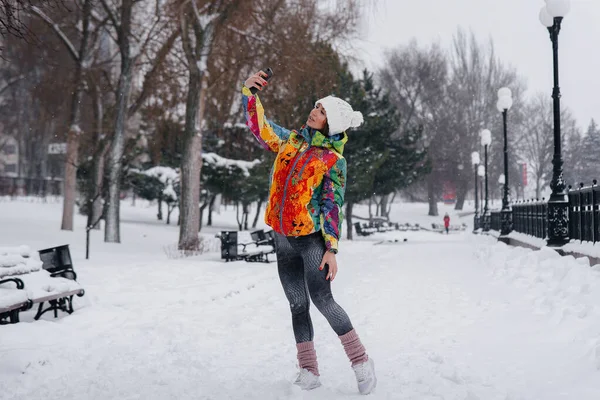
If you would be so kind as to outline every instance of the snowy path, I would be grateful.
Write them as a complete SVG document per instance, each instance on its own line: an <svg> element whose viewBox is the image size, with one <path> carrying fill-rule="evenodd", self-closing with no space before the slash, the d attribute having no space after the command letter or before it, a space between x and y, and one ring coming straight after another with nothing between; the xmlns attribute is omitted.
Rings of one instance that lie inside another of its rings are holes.
<svg viewBox="0 0 600 400"><path fill-rule="evenodd" d="M215 254L183 260L169 260L154 249L148 248L148 255L122 265L107 262L109 255L77 269L87 294L78 301L79 310L66 318L0 327L0 399L339 399L358 398L353 373L335 334L313 306L312 312L323 387L305 393L289 384L295 369L295 349L288 308L276 274L275 264L221 263ZM511 259L518 264L530 259L533 267L551 256L520 249L516 250L468 234L446 236L424 233L410 234L409 242L393 245L374 245L369 241L342 242L339 274L334 283L334 297L346 309L375 363L380 383L373 399L459 399L470 400L597 399L600 388L597 366L600 340L595 302L600 295L600 287L575 281L565 291L558 278L526 278L527 269L511 270ZM564 260L580 268L585 268L572 260ZM599 274L587 266L586 273Z"/></svg>

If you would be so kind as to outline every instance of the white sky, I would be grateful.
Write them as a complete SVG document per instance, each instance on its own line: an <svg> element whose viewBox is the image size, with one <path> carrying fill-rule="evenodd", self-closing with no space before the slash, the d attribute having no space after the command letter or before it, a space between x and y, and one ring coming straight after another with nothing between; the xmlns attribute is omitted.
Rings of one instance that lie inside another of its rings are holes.
<svg viewBox="0 0 600 400"><path fill-rule="evenodd" d="M365 66L372 70L382 65L384 50L408 43L413 38L423 45L439 40L445 48L449 48L452 37L458 26L472 30L480 40L485 41L492 36L497 54L502 61L515 67L521 76L525 78L530 94L540 91L551 95L553 86L552 49L547 29L539 23L538 12L544 4L544 0L373 0L366 9L362 31L365 39L357 43L359 57L365 60ZM571 0L571 12L564 18L559 40L559 63L562 104L571 110L582 128L586 128L591 118L600 121L600 0Z"/></svg>

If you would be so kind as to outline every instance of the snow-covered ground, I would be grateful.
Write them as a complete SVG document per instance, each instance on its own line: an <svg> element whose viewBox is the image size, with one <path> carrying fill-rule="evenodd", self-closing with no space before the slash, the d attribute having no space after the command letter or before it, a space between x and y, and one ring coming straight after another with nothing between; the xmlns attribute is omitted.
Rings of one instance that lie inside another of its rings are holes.
<svg viewBox="0 0 600 400"><path fill-rule="evenodd" d="M358 397L354 376L337 337L314 307L312 312L323 387L304 393L290 383L295 371L295 348L288 305L278 280L275 263L222 262L215 251L188 258L173 258L179 228L155 220L156 207L140 202L134 208L128 199L122 203L122 244L103 244L101 230L92 232L91 260L85 261L84 218L77 215L74 232L59 231L62 204L0 200L0 246L29 245L33 250L68 243L85 297L74 299L76 313L55 319L46 314L41 321L32 321L32 312L25 313L20 324L0 326L0 399L341 399ZM336 300L345 308L375 363L380 385L370 398L391 399L528 400L597 399L600 388L600 269L570 257L560 257L546 249L538 251L509 247L489 237L475 236L467 232L448 235L422 231L393 233L340 243L339 272L333 284ZM441 217L426 217L426 204L396 204L392 211L392 221L424 224L441 221ZM236 227L233 208L215 216L215 227L203 229L208 248L217 249L216 231ZM408 239L395 244L375 244L382 238ZM450 211L453 225L460 217L440 204L440 213ZM366 207L356 213L367 216Z"/></svg>

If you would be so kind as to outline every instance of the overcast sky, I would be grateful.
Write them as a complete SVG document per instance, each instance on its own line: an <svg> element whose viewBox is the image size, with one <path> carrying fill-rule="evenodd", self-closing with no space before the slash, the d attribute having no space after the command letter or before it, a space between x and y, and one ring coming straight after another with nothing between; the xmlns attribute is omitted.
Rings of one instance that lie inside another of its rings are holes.
<svg viewBox="0 0 600 400"><path fill-rule="evenodd" d="M400 44L406 44L413 38L423 45L439 40L446 49L450 46L451 39L458 26L472 30L480 40L485 41L492 36L497 54L502 61L515 67L520 75L526 79L529 95L540 91L551 95L553 83L552 48L547 29L539 21L538 14L545 0L375 0L366 13L362 29L364 39L357 43L360 58L366 60L366 67L373 70L382 65L384 51ZM559 40L559 63L562 104L570 108L581 127L586 128L591 118L600 123L600 0L571 0L571 12L564 18Z"/></svg>

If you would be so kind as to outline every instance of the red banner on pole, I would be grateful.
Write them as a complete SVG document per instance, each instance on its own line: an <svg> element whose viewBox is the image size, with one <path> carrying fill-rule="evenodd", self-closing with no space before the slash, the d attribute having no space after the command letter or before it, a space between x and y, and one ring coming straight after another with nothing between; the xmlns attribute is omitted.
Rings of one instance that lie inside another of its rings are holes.
<svg viewBox="0 0 600 400"><path fill-rule="evenodd" d="M526 163L522 163L521 165L520 163L521 169L522 185L523 187L527 186L527 165Z"/></svg>

